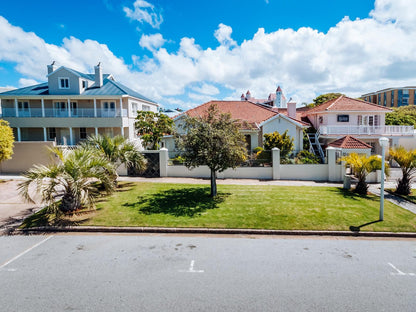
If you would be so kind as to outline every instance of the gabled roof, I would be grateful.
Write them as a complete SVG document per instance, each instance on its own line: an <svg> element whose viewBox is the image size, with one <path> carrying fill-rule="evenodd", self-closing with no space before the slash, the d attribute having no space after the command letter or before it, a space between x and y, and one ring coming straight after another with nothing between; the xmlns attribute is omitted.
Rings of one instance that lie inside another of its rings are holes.
<svg viewBox="0 0 416 312"><path fill-rule="evenodd" d="M123 95L127 95L143 100L156 104L154 101L147 98L133 90L129 88L118 82L114 81L110 79L104 79L102 87L97 87L93 86L86 89L81 95L119 95L117 96Z"/></svg>
<svg viewBox="0 0 416 312"><path fill-rule="evenodd" d="M231 114L231 119L236 119L247 122L251 127L258 128L258 125L264 121L278 114L278 113L271 110L267 108L253 103L249 101L215 101L210 101L194 108L189 110L178 116L175 118L179 118L185 114L191 117L202 117L208 110L211 105L217 105L218 109L221 113L227 113Z"/></svg>
<svg viewBox="0 0 416 312"><path fill-rule="evenodd" d="M126 95L130 96L152 103L157 104L156 102L127 87L121 83L117 82L112 79L112 75L108 74L103 74L103 86L100 87L92 86L86 89L83 93L79 94L72 94L78 96L121 96ZM46 82L40 84L12 90L1 93L0 92L0 96L38 96L49 95L49 90L48 83ZM87 76L91 76L94 82L94 74L83 74L83 76L79 76L86 78ZM76 72L75 71L71 69L72 72ZM70 94L67 96L72 96Z"/></svg>
<svg viewBox="0 0 416 312"><path fill-rule="evenodd" d="M391 109L384 107L371 103L341 95L337 98L328 101L320 105L305 111L304 115L326 112L343 112L350 111L387 112L393 111Z"/></svg>
<svg viewBox="0 0 416 312"><path fill-rule="evenodd" d="M43 83L31 86L15 89L1 93L0 92L0 96L3 95L7 96L10 95L18 96L33 95L47 95L49 94L48 89L48 83L46 82L47 83Z"/></svg>
<svg viewBox="0 0 416 312"><path fill-rule="evenodd" d="M347 149L370 149L373 147L372 146L356 138L349 135L348 135L328 144L329 147L333 147Z"/></svg>

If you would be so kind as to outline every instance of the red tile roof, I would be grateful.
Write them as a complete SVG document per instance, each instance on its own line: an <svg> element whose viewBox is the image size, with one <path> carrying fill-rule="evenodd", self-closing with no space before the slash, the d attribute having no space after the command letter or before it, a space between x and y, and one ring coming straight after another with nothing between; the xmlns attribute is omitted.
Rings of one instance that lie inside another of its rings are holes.
<svg viewBox="0 0 416 312"><path fill-rule="evenodd" d="M310 109L304 112L304 115L307 115L321 112L342 111L370 111L389 112L393 110L376 104L366 102L362 100L355 99L342 95L335 99L330 100L320 105Z"/></svg>
<svg viewBox="0 0 416 312"><path fill-rule="evenodd" d="M349 135L347 135L329 144L328 145L328 146L346 149L367 149L372 148L372 146L360 140Z"/></svg>
<svg viewBox="0 0 416 312"><path fill-rule="evenodd" d="M230 113L232 118L240 120L245 121L252 127L257 127L262 122L278 114L270 109L257 104L255 104L249 101L215 101L215 100L203 104L185 112L188 116L193 117L203 116L208 110L211 105L217 105L218 109L221 113Z"/></svg>

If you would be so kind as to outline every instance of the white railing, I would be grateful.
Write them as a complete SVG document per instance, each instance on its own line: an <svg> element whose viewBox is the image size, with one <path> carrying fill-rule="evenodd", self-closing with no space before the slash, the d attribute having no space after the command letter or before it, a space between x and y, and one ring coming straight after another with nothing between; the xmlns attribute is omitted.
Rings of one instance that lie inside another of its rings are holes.
<svg viewBox="0 0 416 312"><path fill-rule="evenodd" d="M2 117L26 117L24 118L32 117L51 117L56 118L71 117L78 118L95 117L94 108L72 108L69 115L68 109L61 109L45 108L42 112L42 108L32 108L24 110L20 110L16 113L15 108L2 108ZM113 110L109 109L96 109L96 117L106 118L119 117L127 117L127 109L117 109Z"/></svg>
<svg viewBox="0 0 416 312"><path fill-rule="evenodd" d="M414 126L320 126L319 131L321 136L332 135L375 135L398 136L409 136L414 134Z"/></svg>

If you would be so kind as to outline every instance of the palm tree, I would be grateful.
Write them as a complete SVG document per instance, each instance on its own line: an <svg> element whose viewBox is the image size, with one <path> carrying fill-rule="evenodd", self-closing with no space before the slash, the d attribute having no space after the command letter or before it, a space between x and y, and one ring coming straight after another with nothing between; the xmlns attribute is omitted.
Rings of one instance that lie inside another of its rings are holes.
<svg viewBox="0 0 416 312"><path fill-rule="evenodd" d="M374 171L381 169L381 158L375 155L371 156L363 155L359 155L355 153L351 153L350 155L342 157L341 160L346 162L346 164L351 166L353 174L358 178L358 182L354 190L357 193L364 195L366 195L368 190L368 185L366 182L366 178L368 174ZM386 170L387 172L387 165Z"/></svg>
<svg viewBox="0 0 416 312"><path fill-rule="evenodd" d="M397 188L395 192L402 195L409 195L411 192L411 183L414 177L416 170L416 149L412 150L406 150L404 147L400 146L396 148L391 148L389 151L389 157L395 160L399 165L401 169L402 173L402 178L398 180Z"/></svg>
<svg viewBox="0 0 416 312"><path fill-rule="evenodd" d="M109 161L113 163L116 169L122 164L132 168L139 172L145 171L147 161L144 157L132 142L129 141L122 136L110 137L106 135L89 136L86 141L82 143L82 146L87 148L94 147L106 157Z"/></svg>
<svg viewBox="0 0 416 312"><path fill-rule="evenodd" d="M36 165L22 175L27 179L19 184L19 192L28 202L34 202L29 191L32 185L35 187L36 193L41 195L42 202L46 204L50 213L57 214L61 212L72 212L84 207L92 207L96 198L100 195L98 187L101 185L108 193L112 192L114 188L113 178L117 175L114 167L104 156L98 156L94 151L82 148L74 150L62 150L56 147L49 149L59 157L59 163L46 166L42 165Z"/></svg>

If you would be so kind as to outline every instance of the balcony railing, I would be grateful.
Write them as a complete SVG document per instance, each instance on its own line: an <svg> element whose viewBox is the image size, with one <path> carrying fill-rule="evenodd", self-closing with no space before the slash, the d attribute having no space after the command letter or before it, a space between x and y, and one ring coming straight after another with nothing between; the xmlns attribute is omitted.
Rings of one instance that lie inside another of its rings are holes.
<svg viewBox="0 0 416 312"><path fill-rule="evenodd" d="M78 118L95 117L94 109L90 108L75 108L71 109L70 116L69 115L68 109L61 109L45 108L43 113L41 108L32 108L25 110L19 110L17 115L15 108L2 108L2 117L49 117L56 118L71 117ZM121 109L96 109L96 117L104 118L121 117L127 117L127 109L119 110Z"/></svg>
<svg viewBox="0 0 416 312"><path fill-rule="evenodd" d="M414 134L414 126L321 126L319 129L320 135L324 136L327 135L365 135L388 136L409 136Z"/></svg>

